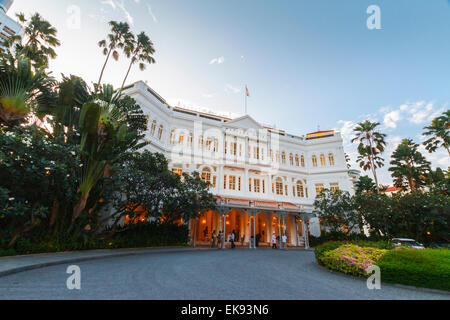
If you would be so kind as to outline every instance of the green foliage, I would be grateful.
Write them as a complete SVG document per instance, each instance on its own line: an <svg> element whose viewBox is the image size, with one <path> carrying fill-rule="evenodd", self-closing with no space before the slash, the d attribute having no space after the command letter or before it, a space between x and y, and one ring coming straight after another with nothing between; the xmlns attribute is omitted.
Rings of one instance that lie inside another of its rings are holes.
<svg viewBox="0 0 450 320"><path fill-rule="evenodd" d="M345 233L359 231L362 224L360 217L355 210L355 207L353 197L346 191L337 190L333 192L326 190L318 195L314 203L314 211L312 212L319 216L322 226L328 228L333 232L343 231Z"/></svg>
<svg viewBox="0 0 450 320"><path fill-rule="evenodd" d="M401 143L393 153L392 156L391 166L388 170L391 172L394 179L394 185L397 187L403 187L408 186L410 190L414 190L426 184L426 177L430 171L430 164L421 153L417 150L419 146L410 139L403 139Z"/></svg>
<svg viewBox="0 0 450 320"><path fill-rule="evenodd" d="M185 174L182 178L168 170L168 164L166 158L161 154L154 154L146 150L140 153L125 153L116 168L108 187L107 191L104 195L106 201L111 202L112 210L110 216L106 217L103 221L113 220L116 226L126 215L132 219L136 217L160 217L162 212L163 221L169 224L180 219L187 221L192 218L196 218L215 206L215 200L209 190L209 185L200 179L199 174L189 175Z"/></svg>
<svg viewBox="0 0 450 320"><path fill-rule="evenodd" d="M448 242L449 238L449 231L448 226L450 222L450 198L446 192L438 188L431 188L427 191L421 190L416 190L412 192L401 192L388 196L384 194L364 193L356 196L355 201L357 209L365 220L371 227L371 231L390 237L403 237L412 238L422 243L428 244L432 242Z"/></svg>
<svg viewBox="0 0 450 320"><path fill-rule="evenodd" d="M374 176L376 186L378 189L378 181L375 169L384 166L384 159L380 155L384 152L386 144L385 139L386 135L378 131L377 128L381 123L366 121L359 123L354 129L355 137L351 141L352 143L359 142L358 147L358 151L359 155L357 161L364 171L371 170Z"/></svg>
<svg viewBox="0 0 450 320"><path fill-rule="evenodd" d="M357 182L356 183L356 193L361 194L359 193L370 192L375 192L376 190L376 186L372 179L370 177L366 176L361 176Z"/></svg>
<svg viewBox="0 0 450 320"><path fill-rule="evenodd" d="M15 58L11 56L6 56L0 59L0 122L9 125L15 125L24 121L30 111L38 111L45 108L54 102L55 98L52 91L55 82L53 78L47 76L44 69L32 70L30 60L24 57Z"/></svg>
<svg viewBox="0 0 450 320"><path fill-rule="evenodd" d="M448 110L444 112L443 111L442 115L433 119L431 125L424 128L426 130L423 135L430 138L426 140L423 144L427 150L431 153L436 151L440 146L446 149L450 156L450 110Z"/></svg>
<svg viewBox="0 0 450 320"><path fill-rule="evenodd" d="M379 243L385 243L388 247L389 239L380 236L376 234L372 234L368 237L363 233L356 233L348 234L341 232L322 232L319 237L315 237L311 235L309 237L309 242L311 247L316 247L327 242L344 241L358 243L362 243L360 244L367 243L372 244L376 242Z"/></svg>
<svg viewBox="0 0 450 320"><path fill-rule="evenodd" d="M4 43L8 50L7 49L8 54L14 53L16 57L25 57L33 62L34 69L44 68L48 67L49 59L54 59L57 55L54 49L55 48L61 45L57 37L57 30L46 20L38 13L33 14L28 20L22 13L17 15L19 21L23 26L23 35L13 37Z"/></svg>
<svg viewBox="0 0 450 320"><path fill-rule="evenodd" d="M106 247L113 248L153 247L158 246L171 246L178 245L182 246L187 245L189 233L187 225L166 224L168 223L163 224L156 222L140 222L127 227L122 227L118 229L116 235L111 239L105 241ZM108 228L105 232L109 232Z"/></svg>
<svg viewBox="0 0 450 320"><path fill-rule="evenodd" d="M387 252L376 264L380 267L382 276L382 281L414 286L419 287L423 287L450 291L450 250L446 249L426 249L422 250L408 249L400 249Z"/></svg>

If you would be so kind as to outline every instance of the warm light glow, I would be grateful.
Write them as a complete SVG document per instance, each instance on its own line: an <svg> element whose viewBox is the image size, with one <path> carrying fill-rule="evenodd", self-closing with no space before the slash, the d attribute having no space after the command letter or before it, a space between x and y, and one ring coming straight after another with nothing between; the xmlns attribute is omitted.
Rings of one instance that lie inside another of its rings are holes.
<svg viewBox="0 0 450 320"><path fill-rule="evenodd" d="M226 224L229 225L231 223L228 221L226 221Z"/></svg>
<svg viewBox="0 0 450 320"><path fill-rule="evenodd" d="M202 222L202 224L206 224L206 219L203 219Z"/></svg>
<svg viewBox="0 0 450 320"><path fill-rule="evenodd" d="M431 232L427 231L427 235L431 235Z"/></svg>

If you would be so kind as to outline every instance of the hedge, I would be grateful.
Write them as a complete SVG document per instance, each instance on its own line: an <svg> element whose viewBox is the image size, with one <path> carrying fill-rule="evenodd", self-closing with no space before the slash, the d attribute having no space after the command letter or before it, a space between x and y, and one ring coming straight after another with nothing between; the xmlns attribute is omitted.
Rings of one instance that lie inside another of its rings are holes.
<svg viewBox="0 0 450 320"><path fill-rule="evenodd" d="M123 248L154 247L161 246L182 246L187 245L189 235L188 228L185 224L180 226L173 224L162 224L155 222L141 222L121 231L112 236L102 240L102 236L96 236L91 232L83 231L77 238L59 237L51 237L45 232L39 232L39 229L33 231L33 241L26 237L20 238L12 249L2 249L0 245L0 256L9 256L23 254L58 252L80 250Z"/></svg>

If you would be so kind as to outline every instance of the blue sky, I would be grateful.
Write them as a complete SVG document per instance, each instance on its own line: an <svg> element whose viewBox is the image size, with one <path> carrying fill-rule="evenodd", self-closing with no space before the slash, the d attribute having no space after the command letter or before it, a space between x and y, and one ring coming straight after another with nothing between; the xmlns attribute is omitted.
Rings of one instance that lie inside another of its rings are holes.
<svg viewBox="0 0 450 320"><path fill-rule="evenodd" d="M60 0L16 0L9 14L17 12L33 13L37 10L57 27L63 45L57 50L59 57L50 64L55 76L61 73L81 75L89 82L97 81L104 58L96 44L107 34L109 20L128 21L135 32L146 31L155 43L157 63L141 73L136 67L128 81L147 80L149 85L174 105L240 114L244 113L244 88L247 83L251 96L248 101L248 113L257 120L295 134L302 134L320 129L335 129L343 132L346 152L356 159L354 146L349 143L352 128L357 122L368 118L382 123L382 130L388 134L387 164L392 152L403 137L409 137L420 143L422 129L432 117L447 109L450 101L449 79L450 69L450 3L446 0L348 0L344 1L326 0L225 0L80 0L76 1ZM128 62L123 58L108 65L104 80L117 86L121 84ZM381 30L369 30L366 25L368 5L378 5L381 10ZM447 153L441 152L427 156L434 166L449 167L450 161ZM80 25L70 24L74 4L80 11ZM381 173L381 182L385 184L393 183L385 168Z"/></svg>

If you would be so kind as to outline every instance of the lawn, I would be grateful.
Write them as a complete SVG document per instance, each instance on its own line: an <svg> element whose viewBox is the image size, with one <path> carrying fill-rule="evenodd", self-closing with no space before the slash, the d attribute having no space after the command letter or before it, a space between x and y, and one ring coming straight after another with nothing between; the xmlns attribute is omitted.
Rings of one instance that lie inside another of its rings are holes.
<svg viewBox="0 0 450 320"><path fill-rule="evenodd" d="M397 283L406 285L450 291L450 250L446 249L422 249L424 250L402 248L393 250L391 245L384 242L373 243L369 242L345 241L347 242L328 242L318 246L315 249L315 253L318 263L324 266L330 270L363 277L367 277L365 270L372 265L376 265L380 267L381 271L381 282Z"/></svg>
<svg viewBox="0 0 450 320"><path fill-rule="evenodd" d="M446 249L427 249L421 250L405 249L387 251L376 264L381 268L381 279L386 282L397 283L419 287L423 287L450 291L450 250Z"/></svg>

